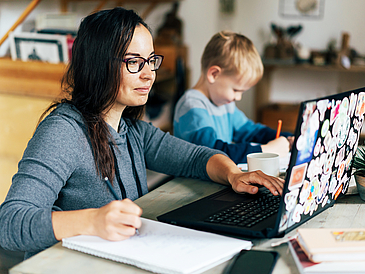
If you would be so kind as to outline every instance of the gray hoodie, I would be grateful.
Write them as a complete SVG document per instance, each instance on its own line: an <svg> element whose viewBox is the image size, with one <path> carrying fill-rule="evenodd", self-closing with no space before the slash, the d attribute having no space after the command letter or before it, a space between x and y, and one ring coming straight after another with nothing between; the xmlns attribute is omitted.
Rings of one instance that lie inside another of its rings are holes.
<svg viewBox="0 0 365 274"><path fill-rule="evenodd" d="M100 208L115 199L102 179L97 173L89 139L86 136L86 129L81 115L76 108L68 104L61 104L40 123L34 135L30 141L18 166L18 172L14 175L11 187L5 200L0 209L0 245L6 249L18 251L26 251L26 258L31 256L40 251L57 243L52 227L51 212L57 210L63 211L90 208ZM155 171L171 175L198 178L205 180L209 180L206 170L207 161L213 155L221 152L191 144L161 131L150 124L139 120L133 123L128 119L121 118L119 132L108 126L117 147L112 147L117 159L117 175L113 183L114 190L122 199L121 181L127 198L133 200L147 193L146 168ZM126 140L127 135L130 143L133 162L137 174L133 174L133 167ZM136 176L140 182L139 193L136 182Z"/></svg>

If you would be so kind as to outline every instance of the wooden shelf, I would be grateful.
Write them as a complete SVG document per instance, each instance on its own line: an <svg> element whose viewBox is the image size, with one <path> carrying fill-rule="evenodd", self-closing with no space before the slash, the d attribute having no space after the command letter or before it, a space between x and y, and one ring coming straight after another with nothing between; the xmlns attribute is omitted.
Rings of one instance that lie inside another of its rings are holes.
<svg viewBox="0 0 365 274"><path fill-rule="evenodd" d="M0 58L0 93L5 94L22 95L53 99L61 95L61 80L65 72L67 65L63 63L57 64L52 64L44 62L32 61L25 62L18 60L14 61L9 58ZM162 68L157 72L156 83L162 82L174 79L174 74L170 71Z"/></svg>
<svg viewBox="0 0 365 274"><path fill-rule="evenodd" d="M58 64L53 64L34 61L30 62L14 61L9 58L0 58L0 93L7 94L11 94L33 96L44 98L55 98L60 95L61 90L60 86L60 82L66 68L66 64L62 63Z"/></svg>
<svg viewBox="0 0 365 274"><path fill-rule="evenodd" d="M345 68L341 66L332 65L324 66L318 66L310 64L282 64L278 65L272 64L265 64L264 62L265 71L267 70L284 69L288 69L292 70L293 69L298 70L303 69L301 70L320 71L343 72L365 72L365 66L352 66L348 69Z"/></svg>

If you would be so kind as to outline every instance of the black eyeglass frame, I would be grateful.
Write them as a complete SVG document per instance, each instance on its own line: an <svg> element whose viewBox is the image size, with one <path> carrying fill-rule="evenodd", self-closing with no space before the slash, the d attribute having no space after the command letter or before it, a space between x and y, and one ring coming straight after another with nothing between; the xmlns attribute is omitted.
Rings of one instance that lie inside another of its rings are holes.
<svg viewBox="0 0 365 274"><path fill-rule="evenodd" d="M122 62L126 63L126 67L128 71L128 72L133 73L137 73L141 71L144 67L147 62L149 66L150 64L150 60L156 57L161 57L161 61L159 65L156 69L152 69L150 65L150 67L151 71L155 71L159 69L163 61L164 57L163 55L153 55L146 59L142 57L134 57L123 59L122 58ZM138 71L134 72L132 72L129 68L129 66L128 61L132 59L142 59L143 61L139 66Z"/></svg>

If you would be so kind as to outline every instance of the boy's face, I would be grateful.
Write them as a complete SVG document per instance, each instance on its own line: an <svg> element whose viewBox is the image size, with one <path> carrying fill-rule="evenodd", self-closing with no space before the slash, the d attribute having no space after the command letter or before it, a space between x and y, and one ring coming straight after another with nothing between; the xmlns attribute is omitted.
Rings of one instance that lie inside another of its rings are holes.
<svg viewBox="0 0 365 274"><path fill-rule="evenodd" d="M222 73L222 72L215 76L214 82L210 84L209 89L209 95L210 99L215 105L219 106L227 104L232 102L241 100L243 92L247 91L253 85L249 85L247 79L246 79L240 75L227 75Z"/></svg>

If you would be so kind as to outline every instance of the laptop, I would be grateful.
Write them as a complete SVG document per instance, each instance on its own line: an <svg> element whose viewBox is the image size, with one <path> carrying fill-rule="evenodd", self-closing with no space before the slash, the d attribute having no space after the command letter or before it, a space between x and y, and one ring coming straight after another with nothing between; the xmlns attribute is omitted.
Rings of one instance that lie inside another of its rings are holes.
<svg viewBox="0 0 365 274"><path fill-rule="evenodd" d="M262 186L257 194L237 194L230 187L157 217L159 221L195 229L223 234L262 238L269 238L280 237L332 206L338 198L346 193L351 176L351 163L356 152L364 119L365 107L365 87L350 91L321 98L302 102L300 106L295 133L295 138L286 175L282 196L275 196Z"/></svg>

